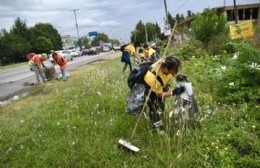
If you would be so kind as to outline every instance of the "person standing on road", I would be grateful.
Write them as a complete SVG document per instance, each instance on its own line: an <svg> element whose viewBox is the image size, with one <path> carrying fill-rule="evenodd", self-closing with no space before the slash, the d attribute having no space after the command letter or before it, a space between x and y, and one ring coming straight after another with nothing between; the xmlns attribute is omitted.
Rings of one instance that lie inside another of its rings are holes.
<svg viewBox="0 0 260 168"><path fill-rule="evenodd" d="M43 61L47 60L47 54L45 53L43 53L39 55L35 54L37 55L35 55L30 59L28 63L30 67L31 70L34 71L34 72L36 76L37 82L40 83L40 75L43 83L45 83L47 81L44 71L43 67L44 69L42 62L43 64Z"/></svg>
<svg viewBox="0 0 260 168"><path fill-rule="evenodd" d="M67 75L66 70L68 62L67 62L66 58L65 58L61 55L55 52L52 54L53 62L54 65L59 65L60 67L61 72L62 76L62 80L64 81L67 80ZM57 74L55 71L55 79L57 79Z"/></svg>
<svg viewBox="0 0 260 168"><path fill-rule="evenodd" d="M132 54L135 58L135 61L139 61L139 60L136 54L136 47L138 46L130 44L129 44L127 45L121 47L123 47L122 52L122 54L121 61L126 63L125 64L125 65L123 69L123 73L126 70L127 66L128 64L129 66L130 71L132 71L132 65L130 57Z"/></svg>

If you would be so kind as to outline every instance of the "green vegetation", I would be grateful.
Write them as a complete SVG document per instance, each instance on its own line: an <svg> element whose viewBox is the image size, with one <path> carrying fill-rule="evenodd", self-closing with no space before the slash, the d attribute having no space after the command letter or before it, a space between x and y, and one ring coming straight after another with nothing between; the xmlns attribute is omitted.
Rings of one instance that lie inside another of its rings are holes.
<svg viewBox="0 0 260 168"><path fill-rule="evenodd" d="M37 86L30 95L0 107L0 162L3 167L134 167L208 167L260 167L259 157L260 149L259 135L259 97L253 100L236 102L237 99L231 99L220 101L224 95L218 95L218 89L225 85L224 83L217 84L218 79L215 72L232 60L233 52L221 53L221 60L200 47L199 43L193 43L174 50L175 54L180 57L183 63L181 73L188 75L193 84L200 111L200 121L189 125L186 130L182 130L173 124L174 119L167 116L174 108L174 97L167 99L166 104L166 111L163 117L166 128L167 135L159 135L152 132L149 121L143 117L131 142L142 150L136 155L117 148L119 138L129 140L131 133L138 117L126 114L125 109L126 94L129 90L126 83L127 73L122 73L122 65L118 54L112 59L91 63L72 72L67 82L56 81ZM248 52L255 52L247 43ZM246 76L241 76L241 80L247 80ZM240 94L234 91L232 95ZM251 93L255 96L260 94L258 93Z"/></svg>
<svg viewBox="0 0 260 168"><path fill-rule="evenodd" d="M62 48L62 44L61 37L57 30L51 25L46 23L37 23L34 27L28 28L25 22L20 20L18 17L15 21L14 26L8 31L4 29L0 31L0 65L5 65L27 61L26 55L30 52L41 53L43 52L48 53L52 49L56 50Z"/></svg>

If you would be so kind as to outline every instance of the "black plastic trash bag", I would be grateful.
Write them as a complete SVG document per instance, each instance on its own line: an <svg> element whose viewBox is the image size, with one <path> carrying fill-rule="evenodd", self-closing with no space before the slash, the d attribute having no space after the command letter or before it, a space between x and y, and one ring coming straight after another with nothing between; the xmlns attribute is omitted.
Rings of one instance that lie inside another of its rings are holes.
<svg viewBox="0 0 260 168"><path fill-rule="evenodd" d="M145 93L146 89L145 85L141 84L136 84L130 91L128 95L127 94L126 111L127 113L132 115L136 115L140 114L144 104L145 100Z"/></svg>

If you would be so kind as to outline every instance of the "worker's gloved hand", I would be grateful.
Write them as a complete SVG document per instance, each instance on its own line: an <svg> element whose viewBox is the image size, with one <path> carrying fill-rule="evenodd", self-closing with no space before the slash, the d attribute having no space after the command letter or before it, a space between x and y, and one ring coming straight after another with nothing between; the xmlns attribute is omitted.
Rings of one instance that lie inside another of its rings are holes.
<svg viewBox="0 0 260 168"><path fill-rule="evenodd" d="M176 88L172 90L172 95L178 95L182 94L185 90L186 89L182 86L180 87L176 87Z"/></svg>

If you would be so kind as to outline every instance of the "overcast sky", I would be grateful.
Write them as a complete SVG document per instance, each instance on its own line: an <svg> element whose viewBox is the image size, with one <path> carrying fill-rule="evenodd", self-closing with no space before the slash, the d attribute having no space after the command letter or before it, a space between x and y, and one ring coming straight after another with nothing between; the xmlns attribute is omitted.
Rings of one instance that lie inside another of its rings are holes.
<svg viewBox="0 0 260 168"><path fill-rule="evenodd" d="M50 23L56 28L61 35L70 35L73 37L77 37L77 32L75 24L75 18L73 10L77 9L76 14L79 30L79 36L82 37L88 35L88 32L93 31L103 32L109 36L109 38L114 38L123 41L129 41L131 33L135 28L136 24L141 20L143 23L150 22L155 23L157 22L162 30L165 16L164 0L0 0L0 29L6 29L8 32L14 24L15 19L18 17L23 21L25 21L28 27L32 27L37 23ZM177 13L186 15L188 10L191 10L193 13L202 12L204 8L211 8L216 7L233 5L233 0L166 0L168 8L168 13L169 11L174 18ZM239 5L250 3L260 3L260 0L236 0L238 6Z"/></svg>

